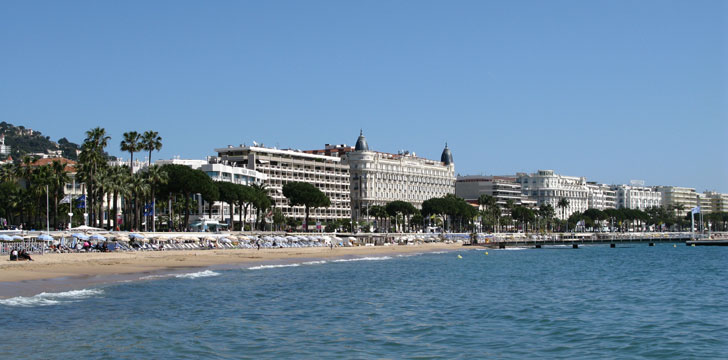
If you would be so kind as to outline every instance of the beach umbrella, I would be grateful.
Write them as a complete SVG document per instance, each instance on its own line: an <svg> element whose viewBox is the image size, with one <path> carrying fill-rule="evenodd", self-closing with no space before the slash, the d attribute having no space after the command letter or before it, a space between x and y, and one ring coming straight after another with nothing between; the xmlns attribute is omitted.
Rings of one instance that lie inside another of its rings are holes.
<svg viewBox="0 0 728 360"><path fill-rule="evenodd" d="M21 241L25 239L21 236L17 235L13 235L12 238L13 241Z"/></svg>
<svg viewBox="0 0 728 360"><path fill-rule="evenodd" d="M87 240L89 240L89 237L81 233L75 233L71 235L71 236L78 239L86 241Z"/></svg>
<svg viewBox="0 0 728 360"><path fill-rule="evenodd" d="M89 239L95 241L105 241L106 239L105 237L99 234L94 234L90 236Z"/></svg>
<svg viewBox="0 0 728 360"><path fill-rule="evenodd" d="M143 235L135 233L130 233L128 236L129 238L139 240L143 240L145 237Z"/></svg>
<svg viewBox="0 0 728 360"><path fill-rule="evenodd" d="M13 240L12 237L4 234L0 235L0 241L8 241L8 242Z"/></svg>
<svg viewBox="0 0 728 360"><path fill-rule="evenodd" d="M53 241L54 239L50 235L44 234L42 234L38 236L37 239L43 241Z"/></svg>

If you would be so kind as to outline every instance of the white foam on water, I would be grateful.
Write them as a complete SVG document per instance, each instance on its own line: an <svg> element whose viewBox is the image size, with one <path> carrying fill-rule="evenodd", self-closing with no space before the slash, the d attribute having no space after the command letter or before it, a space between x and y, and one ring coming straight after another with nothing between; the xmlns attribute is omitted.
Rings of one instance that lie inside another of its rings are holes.
<svg viewBox="0 0 728 360"><path fill-rule="evenodd" d="M453 251L437 251L433 252L429 252L429 254L444 254L452 252ZM479 250L481 249L477 249L475 250Z"/></svg>
<svg viewBox="0 0 728 360"><path fill-rule="evenodd" d="M172 276L169 274L165 274L167 275L151 275L140 277L139 280L149 280L162 278L166 278Z"/></svg>
<svg viewBox="0 0 728 360"><path fill-rule="evenodd" d="M327 263L327 261L321 260L317 261L313 261L305 262L301 263L304 265L312 265L323 264Z"/></svg>
<svg viewBox="0 0 728 360"><path fill-rule="evenodd" d="M198 272L185 274L175 275L176 278L180 278L193 279L205 277L219 276L221 274L210 270L205 270Z"/></svg>
<svg viewBox="0 0 728 360"><path fill-rule="evenodd" d="M258 270L275 268L292 267L296 267L302 265L298 263L293 263L295 264L289 264L269 265L263 265L251 267L248 268L248 270Z"/></svg>
<svg viewBox="0 0 728 360"><path fill-rule="evenodd" d="M17 297L5 299L0 299L0 305L20 307L25 307L44 306L55 305L68 302L73 302L94 296L103 294L103 290L99 289L84 289L80 290L73 290L65 292L55 293L42 293L28 297Z"/></svg>
<svg viewBox="0 0 728 360"><path fill-rule="evenodd" d="M334 262L343 262L362 261L374 261L387 260L392 259L392 257L386 256L382 257L365 257L361 258L343 259L334 260Z"/></svg>

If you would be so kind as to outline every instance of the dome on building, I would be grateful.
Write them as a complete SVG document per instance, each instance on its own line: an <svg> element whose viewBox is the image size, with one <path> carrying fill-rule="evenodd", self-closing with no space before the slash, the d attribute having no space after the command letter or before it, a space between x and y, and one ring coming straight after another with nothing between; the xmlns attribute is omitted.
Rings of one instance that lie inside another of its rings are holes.
<svg viewBox="0 0 728 360"><path fill-rule="evenodd" d="M355 147L355 151L367 151L369 150L368 145L366 139L363 134L363 131L360 130L360 135L357 140Z"/></svg>
<svg viewBox="0 0 728 360"><path fill-rule="evenodd" d="M446 144L441 156L441 162L442 162L446 165L450 165L454 163L452 154L446 143Z"/></svg>

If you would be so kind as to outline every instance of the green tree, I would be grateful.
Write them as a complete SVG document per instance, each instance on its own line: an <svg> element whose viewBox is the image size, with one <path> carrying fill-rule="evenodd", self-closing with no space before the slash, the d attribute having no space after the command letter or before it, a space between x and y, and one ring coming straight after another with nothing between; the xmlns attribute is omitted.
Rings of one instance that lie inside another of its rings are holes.
<svg viewBox="0 0 728 360"><path fill-rule="evenodd" d="M162 146L162 139L156 131L150 131L145 131L141 137L140 141L141 149L148 151L148 166L151 166L151 156L153 151L157 151L161 150Z"/></svg>
<svg viewBox="0 0 728 360"><path fill-rule="evenodd" d="M137 131L132 131L123 133L123 139L120 144L120 151L128 151L130 154L130 173L132 174L134 173L133 169L134 165L133 160L134 153L142 150L141 136Z"/></svg>
<svg viewBox="0 0 728 360"><path fill-rule="evenodd" d="M330 206L330 199L320 190L310 183L300 182L288 182L283 187L283 194L289 201L290 206L304 206L305 212L305 216L304 231L308 231L309 219L309 213L311 208L327 207Z"/></svg>

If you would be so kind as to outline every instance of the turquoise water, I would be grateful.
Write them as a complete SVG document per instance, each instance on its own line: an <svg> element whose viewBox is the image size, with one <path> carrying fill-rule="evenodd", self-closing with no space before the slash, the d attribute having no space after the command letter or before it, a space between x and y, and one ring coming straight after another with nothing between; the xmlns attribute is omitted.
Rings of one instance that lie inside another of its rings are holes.
<svg viewBox="0 0 728 360"><path fill-rule="evenodd" d="M728 248L674 246L659 243L656 247L641 245L625 248L594 247L547 249L476 251L370 258L354 261L326 261L227 270L192 270L184 276L167 276L76 291L0 300L0 358L61 359L74 357L143 359L154 358L500 358L728 358L728 270Z"/></svg>

